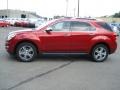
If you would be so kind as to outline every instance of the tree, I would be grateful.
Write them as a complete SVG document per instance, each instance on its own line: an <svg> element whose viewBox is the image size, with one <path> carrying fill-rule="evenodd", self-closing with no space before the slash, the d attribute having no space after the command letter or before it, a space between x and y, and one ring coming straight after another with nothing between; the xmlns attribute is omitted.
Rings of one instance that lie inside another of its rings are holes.
<svg viewBox="0 0 120 90"><path fill-rule="evenodd" d="M66 16L61 16L57 15L57 16L52 17L55 19L57 19L62 18Z"/></svg>
<svg viewBox="0 0 120 90"><path fill-rule="evenodd" d="M111 17L120 18L120 12L116 13Z"/></svg>

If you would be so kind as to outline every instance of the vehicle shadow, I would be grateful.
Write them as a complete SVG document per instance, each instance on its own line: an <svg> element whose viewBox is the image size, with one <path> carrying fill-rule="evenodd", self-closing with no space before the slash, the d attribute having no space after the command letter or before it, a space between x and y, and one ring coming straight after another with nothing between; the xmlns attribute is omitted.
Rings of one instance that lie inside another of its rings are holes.
<svg viewBox="0 0 120 90"><path fill-rule="evenodd" d="M80 55L82 54L66 54L68 55L60 54L46 54L44 55L39 55L36 59L35 61L43 60L48 61L91 61L92 60L90 56L85 54Z"/></svg>
<svg viewBox="0 0 120 90"><path fill-rule="evenodd" d="M46 55L42 54L44 55L39 55L35 58L33 62L37 62L42 61L43 63L43 61L47 62L51 62L54 61L52 62L58 61L56 62L60 62L64 61L62 62L67 61L92 61L91 57L90 56L85 54L86 55L82 54L83 55L79 54L75 55L75 54L66 55L60 54L55 55L57 54L44 54ZM8 58L8 60L14 61L18 61L15 56L13 56L9 55Z"/></svg>

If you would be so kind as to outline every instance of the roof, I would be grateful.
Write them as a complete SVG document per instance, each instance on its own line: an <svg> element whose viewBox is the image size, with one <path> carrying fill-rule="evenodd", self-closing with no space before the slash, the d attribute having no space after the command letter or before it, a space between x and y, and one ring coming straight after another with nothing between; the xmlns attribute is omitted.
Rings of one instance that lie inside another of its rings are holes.
<svg viewBox="0 0 120 90"><path fill-rule="evenodd" d="M94 22L98 21L102 21L104 20L100 20L95 18L82 18L70 17L64 17L57 20L71 20L69 21L73 20L74 21L75 20L88 22Z"/></svg>

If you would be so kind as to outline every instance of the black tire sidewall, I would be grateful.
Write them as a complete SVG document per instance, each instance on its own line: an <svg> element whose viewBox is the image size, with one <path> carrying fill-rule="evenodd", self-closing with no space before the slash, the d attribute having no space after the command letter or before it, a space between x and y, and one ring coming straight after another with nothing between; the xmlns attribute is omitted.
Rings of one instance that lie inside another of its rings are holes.
<svg viewBox="0 0 120 90"><path fill-rule="evenodd" d="M33 44L25 42L20 44L19 44L16 49L16 56L19 61L24 62L29 62L33 61L36 56L37 56L37 52L36 48ZM28 60L24 60L20 58L19 53L20 48L24 46L27 45L33 48L34 52L34 54L32 58Z"/></svg>
<svg viewBox="0 0 120 90"><path fill-rule="evenodd" d="M93 49L91 53L92 59L93 61L98 62L102 62L106 60L108 56L109 52L108 48L106 48L108 47L102 44L97 44L99 45L96 45ZM103 47L106 51L106 55L107 54L105 58L102 60L97 60L94 55L95 50L99 47Z"/></svg>

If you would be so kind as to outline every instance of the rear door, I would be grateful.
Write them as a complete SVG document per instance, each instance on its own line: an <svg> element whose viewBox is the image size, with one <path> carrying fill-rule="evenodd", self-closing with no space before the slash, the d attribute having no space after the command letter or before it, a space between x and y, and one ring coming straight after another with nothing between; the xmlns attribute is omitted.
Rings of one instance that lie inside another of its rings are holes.
<svg viewBox="0 0 120 90"><path fill-rule="evenodd" d="M89 23L77 21L72 21L71 24L71 29L70 27L71 33L71 51L76 52L86 52L89 48L90 43L91 45L91 40L95 35L95 28L90 25Z"/></svg>

